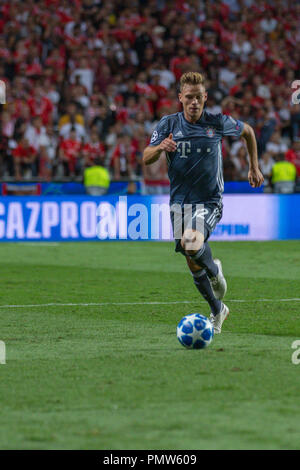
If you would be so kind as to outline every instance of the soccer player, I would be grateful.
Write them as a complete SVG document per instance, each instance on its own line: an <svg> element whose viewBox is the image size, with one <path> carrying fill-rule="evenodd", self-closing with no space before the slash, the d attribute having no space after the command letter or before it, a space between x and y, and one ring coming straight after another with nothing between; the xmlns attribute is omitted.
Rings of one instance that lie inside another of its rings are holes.
<svg viewBox="0 0 300 470"><path fill-rule="evenodd" d="M187 72L181 76L179 98L184 111L162 117L154 131L149 145L144 149L143 162L147 165L155 163L165 151L168 163L168 173L170 181L170 195L171 217L176 245L175 251L182 253L185 257L197 288L209 305L211 310L210 318L213 324L215 333L221 333L222 325L229 313L229 309L222 301L227 289L226 281L223 274L221 261L213 258L208 239L222 216L222 195L224 188L223 179L221 141L223 136L233 136L245 138L250 159L248 177L249 182L252 187L259 187L264 180L258 166L257 147L254 131L249 125L226 115L220 114L212 114L205 111L204 106L207 99L207 94L203 76L195 72ZM178 227L175 223L179 206L181 223L182 236L175 238ZM184 208L189 206L191 210L186 212Z"/></svg>

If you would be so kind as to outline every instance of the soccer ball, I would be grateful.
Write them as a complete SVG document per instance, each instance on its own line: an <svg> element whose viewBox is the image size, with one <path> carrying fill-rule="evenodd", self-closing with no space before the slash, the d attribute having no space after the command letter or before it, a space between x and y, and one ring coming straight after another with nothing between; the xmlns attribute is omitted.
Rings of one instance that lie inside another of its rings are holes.
<svg viewBox="0 0 300 470"><path fill-rule="evenodd" d="M177 326L177 337L180 343L185 347L189 349L202 349L208 346L212 341L214 334L214 329L212 324L206 316L196 313L184 316Z"/></svg>

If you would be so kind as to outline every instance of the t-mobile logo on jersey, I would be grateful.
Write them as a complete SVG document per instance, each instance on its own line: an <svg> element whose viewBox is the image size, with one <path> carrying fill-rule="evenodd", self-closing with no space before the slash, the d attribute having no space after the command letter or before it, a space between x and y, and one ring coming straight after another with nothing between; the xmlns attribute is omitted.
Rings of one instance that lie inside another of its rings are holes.
<svg viewBox="0 0 300 470"><path fill-rule="evenodd" d="M177 144L177 148L181 153L180 158L188 158L188 156L189 155L186 155L191 153L191 142L189 141L178 141Z"/></svg>
<svg viewBox="0 0 300 470"><path fill-rule="evenodd" d="M4 341L0 341L0 364L6 364L6 349Z"/></svg>
<svg viewBox="0 0 300 470"><path fill-rule="evenodd" d="M189 141L178 141L177 144L177 151L181 152L180 157L181 158L188 158L188 155L186 155L191 153L191 142ZM197 153L201 153L202 148L198 148L196 149ZM211 152L211 148L207 148L206 151L207 153Z"/></svg>
<svg viewBox="0 0 300 470"><path fill-rule="evenodd" d="M0 104L6 104L6 85L4 81L0 80Z"/></svg>

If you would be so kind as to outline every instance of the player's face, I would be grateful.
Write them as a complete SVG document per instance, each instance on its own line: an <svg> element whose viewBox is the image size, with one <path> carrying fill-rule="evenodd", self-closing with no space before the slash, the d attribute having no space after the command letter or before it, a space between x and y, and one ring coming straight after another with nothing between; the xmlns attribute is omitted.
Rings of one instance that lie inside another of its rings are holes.
<svg viewBox="0 0 300 470"><path fill-rule="evenodd" d="M207 93L203 85L185 85L179 94L179 99L183 106L184 115L187 120L191 122L196 122L200 117L202 113L204 105L207 99Z"/></svg>

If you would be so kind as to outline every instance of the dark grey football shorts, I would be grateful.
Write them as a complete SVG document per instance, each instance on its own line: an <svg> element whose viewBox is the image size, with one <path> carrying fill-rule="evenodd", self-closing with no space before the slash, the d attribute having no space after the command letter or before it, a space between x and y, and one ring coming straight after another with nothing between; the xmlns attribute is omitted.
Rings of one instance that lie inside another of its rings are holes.
<svg viewBox="0 0 300 470"><path fill-rule="evenodd" d="M180 252L185 255L185 253L180 242L185 229L190 228L197 230L204 235L204 239L206 242L222 217L223 206L222 203L208 202L210 203L188 204L182 207L178 204L172 204L170 208L170 214L173 231L173 235L175 239L175 251Z"/></svg>

